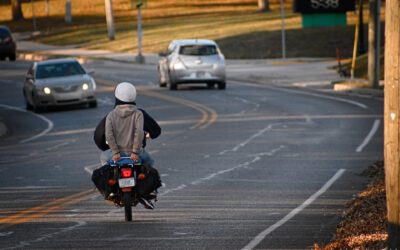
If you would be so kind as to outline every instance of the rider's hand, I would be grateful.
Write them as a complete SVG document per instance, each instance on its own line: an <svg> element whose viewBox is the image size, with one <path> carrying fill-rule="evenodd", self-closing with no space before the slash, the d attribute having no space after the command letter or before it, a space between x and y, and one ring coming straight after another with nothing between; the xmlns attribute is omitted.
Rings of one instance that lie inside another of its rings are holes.
<svg viewBox="0 0 400 250"><path fill-rule="evenodd" d="M120 161L121 157L120 153L115 153L117 154L114 154L112 158L114 162L116 162Z"/></svg>
<svg viewBox="0 0 400 250"><path fill-rule="evenodd" d="M137 155L133 153L132 153L130 157L131 159L132 160L136 162L138 162L139 158L138 155Z"/></svg>

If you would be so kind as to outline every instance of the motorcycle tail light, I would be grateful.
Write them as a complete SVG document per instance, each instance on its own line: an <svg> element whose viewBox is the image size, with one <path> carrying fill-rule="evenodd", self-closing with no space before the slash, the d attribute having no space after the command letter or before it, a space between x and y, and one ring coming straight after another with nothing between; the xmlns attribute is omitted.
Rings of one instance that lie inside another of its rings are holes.
<svg viewBox="0 0 400 250"><path fill-rule="evenodd" d="M140 180L144 180L146 177L146 176L144 173L140 173L138 176L139 181Z"/></svg>
<svg viewBox="0 0 400 250"><path fill-rule="evenodd" d="M132 173L132 169L130 168L123 168L121 169L122 177L125 178L131 177Z"/></svg>
<svg viewBox="0 0 400 250"><path fill-rule="evenodd" d="M110 179L109 178L108 183L110 186L114 186L116 183L114 179Z"/></svg>

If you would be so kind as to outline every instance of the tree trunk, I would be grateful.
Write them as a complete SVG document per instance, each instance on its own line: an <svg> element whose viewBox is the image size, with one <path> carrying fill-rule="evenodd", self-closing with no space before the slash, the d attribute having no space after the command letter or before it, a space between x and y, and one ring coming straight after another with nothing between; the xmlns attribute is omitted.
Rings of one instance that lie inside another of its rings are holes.
<svg viewBox="0 0 400 250"><path fill-rule="evenodd" d="M12 20L15 21L22 20L24 19L21 7L21 4L20 0L11 0L12 16Z"/></svg>
<svg viewBox="0 0 400 250"><path fill-rule="evenodd" d="M380 0L369 0L369 9L370 11L369 18L368 49L368 79L370 87L379 87L379 61L380 43L379 39L380 27L380 10L379 8L380 4Z"/></svg>
<svg viewBox="0 0 400 250"><path fill-rule="evenodd" d="M266 12L270 11L269 4L269 0L258 0L258 10L261 12Z"/></svg>

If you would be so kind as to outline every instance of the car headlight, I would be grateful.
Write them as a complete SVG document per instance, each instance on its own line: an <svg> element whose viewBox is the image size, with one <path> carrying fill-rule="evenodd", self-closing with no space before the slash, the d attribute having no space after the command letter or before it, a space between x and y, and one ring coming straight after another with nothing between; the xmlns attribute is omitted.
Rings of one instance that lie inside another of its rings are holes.
<svg viewBox="0 0 400 250"><path fill-rule="evenodd" d="M51 94L51 89L48 87L44 87L43 90L43 92L47 95Z"/></svg>
<svg viewBox="0 0 400 250"><path fill-rule="evenodd" d="M83 83L82 88L84 91L88 90L89 89L89 85L87 83Z"/></svg>

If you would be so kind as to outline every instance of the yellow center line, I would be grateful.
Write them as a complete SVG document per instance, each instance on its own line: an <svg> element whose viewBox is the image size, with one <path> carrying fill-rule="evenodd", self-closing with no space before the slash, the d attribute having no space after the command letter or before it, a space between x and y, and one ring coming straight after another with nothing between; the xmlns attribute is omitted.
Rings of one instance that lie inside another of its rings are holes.
<svg viewBox="0 0 400 250"><path fill-rule="evenodd" d="M36 218L40 217L53 211L61 208L68 205L74 204L82 200L84 200L88 198L94 194L91 193L86 195L72 199L60 204L50 207L35 214L33 214L29 216L28 217L13 221L10 223L8 224L12 225L24 223L32 220Z"/></svg>
<svg viewBox="0 0 400 250"><path fill-rule="evenodd" d="M212 109L208 107L198 103L193 102L179 98L161 94L162 93L157 93L152 91L144 90L139 89L142 94L164 100L177 103L180 104L190 107L198 111L202 114L202 116L201 120L197 123L190 127L190 129L194 129L198 128L200 129L204 129L213 123L214 123L217 118L217 113Z"/></svg>
<svg viewBox="0 0 400 250"><path fill-rule="evenodd" d="M211 125L211 124L215 122L218 116L216 111L204 105L183 99L166 95L156 92L138 87L137 90L141 92L144 95L176 103L184 105L194 109L198 111L203 115L199 122L191 126L190 129L194 129L198 128L200 129L204 129ZM107 85L114 84L114 82L104 79L97 79L95 80L101 82ZM104 89L112 91L116 88L112 86L103 86Z"/></svg>
<svg viewBox="0 0 400 250"><path fill-rule="evenodd" d="M70 204L75 203L89 196L88 193L92 194L93 190L92 189L77 193L61 198L55 200L36 207L31 208L14 215L13 215L0 219L0 230L7 226L22 223L33 219L34 218L41 216L60 207ZM29 214L32 214L26 218L32 218L30 219L18 219L25 216Z"/></svg>

